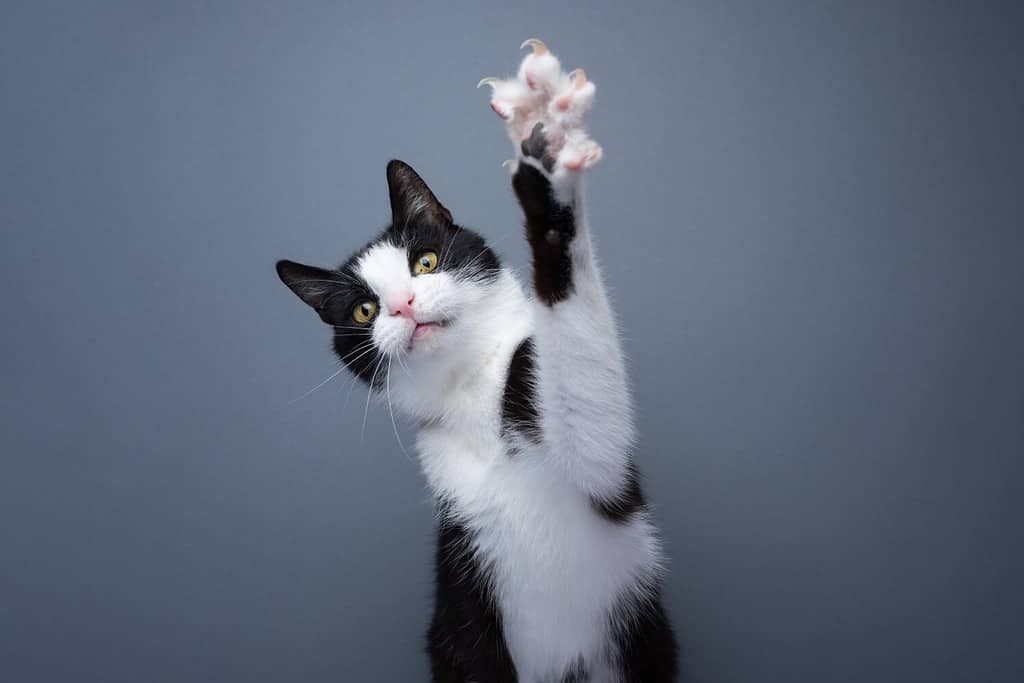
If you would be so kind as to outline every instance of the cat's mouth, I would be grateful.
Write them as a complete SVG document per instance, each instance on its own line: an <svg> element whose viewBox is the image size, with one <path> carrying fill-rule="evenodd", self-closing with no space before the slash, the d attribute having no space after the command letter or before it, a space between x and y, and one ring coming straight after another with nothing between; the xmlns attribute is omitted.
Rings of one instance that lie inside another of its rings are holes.
<svg viewBox="0 0 1024 683"><path fill-rule="evenodd" d="M417 322L410 336L409 345L412 346L413 342L417 341L434 333L448 326L451 322L445 318L437 321Z"/></svg>

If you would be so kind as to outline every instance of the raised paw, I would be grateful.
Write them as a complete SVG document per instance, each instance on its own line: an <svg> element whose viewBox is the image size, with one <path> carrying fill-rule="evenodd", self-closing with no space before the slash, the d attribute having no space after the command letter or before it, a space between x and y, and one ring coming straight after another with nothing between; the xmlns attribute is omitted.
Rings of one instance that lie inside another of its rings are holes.
<svg viewBox="0 0 1024 683"><path fill-rule="evenodd" d="M581 68L565 74L557 59L539 39L528 39L521 47L531 47L531 52L524 57L516 75L510 79L483 78L477 86L488 85L492 88L491 107L504 122L520 159L534 159L550 174L559 175L563 172L576 172L592 167L601 159L602 150L585 132L585 119L592 106L596 88Z"/></svg>

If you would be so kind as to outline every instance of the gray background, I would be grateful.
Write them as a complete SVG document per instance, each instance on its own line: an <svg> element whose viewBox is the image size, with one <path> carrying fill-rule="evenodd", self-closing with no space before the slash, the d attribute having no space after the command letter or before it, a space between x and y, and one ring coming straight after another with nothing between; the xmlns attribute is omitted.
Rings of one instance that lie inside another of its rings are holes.
<svg viewBox="0 0 1024 683"><path fill-rule="evenodd" d="M476 80L515 69L521 39L542 36L571 67L583 65L600 87L592 129L607 155L590 180L591 213L631 358L642 438L639 458L672 561L666 597L686 650L689 681L1020 681L1024 675L1021 476L1024 439L1024 278L1021 12L989 3L708 2L663 4L425 3L7 3L0 21L3 265L0 523L0 676L6 681L416 681L427 677L422 647L431 590L432 511L419 469L399 451L386 410L373 405L360 440L365 393L341 376L301 401L290 403L333 371L328 332L274 277L277 257L335 264L388 218L383 165L393 156L414 164L463 223L480 229L514 265L527 264L519 217L501 164L509 145Z"/></svg>

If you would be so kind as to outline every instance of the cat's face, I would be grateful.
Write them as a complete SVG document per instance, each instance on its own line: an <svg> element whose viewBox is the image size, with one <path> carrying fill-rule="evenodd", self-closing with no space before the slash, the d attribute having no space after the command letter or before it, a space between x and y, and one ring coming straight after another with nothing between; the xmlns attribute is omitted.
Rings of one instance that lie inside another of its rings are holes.
<svg viewBox="0 0 1024 683"><path fill-rule="evenodd" d="M395 358L405 369L449 363L487 314L491 291L501 272L499 261L480 236L453 223L451 217L411 167L394 160L387 166L393 223L383 233L349 258L340 268L329 270L281 260L276 266L280 278L334 330L334 348L342 362L361 379L378 386Z"/></svg>

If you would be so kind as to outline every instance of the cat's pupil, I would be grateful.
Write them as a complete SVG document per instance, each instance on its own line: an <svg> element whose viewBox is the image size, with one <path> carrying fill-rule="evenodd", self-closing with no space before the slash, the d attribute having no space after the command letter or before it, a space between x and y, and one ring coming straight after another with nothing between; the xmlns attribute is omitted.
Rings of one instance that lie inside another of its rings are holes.
<svg viewBox="0 0 1024 683"><path fill-rule="evenodd" d="M422 266L429 267L430 263L429 261L426 257L422 257L420 262Z"/></svg>

